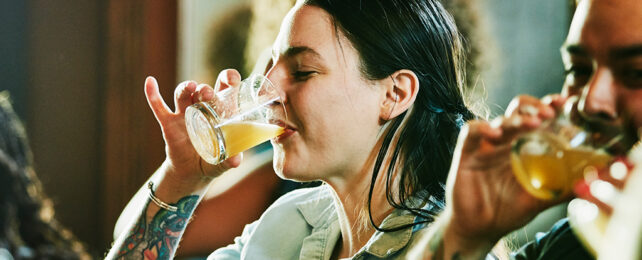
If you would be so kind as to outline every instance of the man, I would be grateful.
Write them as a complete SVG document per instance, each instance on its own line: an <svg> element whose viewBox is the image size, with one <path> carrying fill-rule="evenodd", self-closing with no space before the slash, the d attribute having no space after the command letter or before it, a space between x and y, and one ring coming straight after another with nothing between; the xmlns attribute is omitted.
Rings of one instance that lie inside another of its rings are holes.
<svg viewBox="0 0 642 260"><path fill-rule="evenodd" d="M498 241L509 232L524 225L542 210L560 201L544 201L533 198L522 189L513 176L509 158L511 141L520 134L537 128L542 122L555 116L555 112L568 97L574 96L580 98L575 116L590 128L608 137L620 132L631 138L623 141L626 145L618 152L623 153L639 138L639 131L642 126L642 0L579 0L567 39L561 50L567 75L561 95L550 96L542 100L524 96L516 98L507 110L506 116L490 122L471 122L462 133L454 158L448 183L447 209L418 247L423 249L422 257L432 259L483 259ZM575 259L592 258L580 245L565 221L561 222L543 238L539 238L513 255L517 259Z"/></svg>

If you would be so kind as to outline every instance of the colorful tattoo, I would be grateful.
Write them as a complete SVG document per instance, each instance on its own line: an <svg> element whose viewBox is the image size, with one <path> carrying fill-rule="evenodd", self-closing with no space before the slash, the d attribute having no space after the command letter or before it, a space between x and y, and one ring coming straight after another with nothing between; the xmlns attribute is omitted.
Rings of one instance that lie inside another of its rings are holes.
<svg viewBox="0 0 642 260"><path fill-rule="evenodd" d="M176 248L177 248L180 236L185 229L190 217L198 202L199 196L193 195L180 199L177 204L178 209L175 213L161 208L147 226L146 219L145 213L141 216L130 234L126 239L118 254L118 259L149 259L153 260L160 259L169 259L173 257ZM147 210L148 203L143 212Z"/></svg>

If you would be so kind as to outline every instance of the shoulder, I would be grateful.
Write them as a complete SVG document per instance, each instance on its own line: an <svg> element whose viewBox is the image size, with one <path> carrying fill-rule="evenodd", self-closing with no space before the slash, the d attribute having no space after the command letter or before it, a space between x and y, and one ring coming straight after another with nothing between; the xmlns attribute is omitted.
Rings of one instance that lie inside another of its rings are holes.
<svg viewBox="0 0 642 260"><path fill-rule="evenodd" d="M243 255L245 259L297 259L301 251L303 241L312 233L314 226L310 221L312 214L305 209L305 205L319 201L327 207L331 207L332 203L332 196L327 187L321 186L313 188L306 188L295 190L286 194L281 197L270 206L257 221L246 227L240 240L236 241L236 247L232 248L240 255ZM223 254L225 251L218 251L214 256ZM313 209L315 213L321 209ZM217 258L211 256L213 260Z"/></svg>

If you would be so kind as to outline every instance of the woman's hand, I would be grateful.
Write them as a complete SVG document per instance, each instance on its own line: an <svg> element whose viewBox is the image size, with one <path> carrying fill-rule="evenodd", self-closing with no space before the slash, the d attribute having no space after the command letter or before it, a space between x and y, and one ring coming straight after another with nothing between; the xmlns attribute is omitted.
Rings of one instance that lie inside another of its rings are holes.
<svg viewBox="0 0 642 260"><path fill-rule="evenodd" d="M480 121L471 121L462 129L454 154L447 185L447 207L445 211L444 248L445 258L461 249L469 250L467 255L484 254L502 237L511 231L526 224L544 209L560 201L542 201L533 197L522 188L513 174L510 159L511 142L519 135L537 128L543 121L553 118L561 108L565 100L558 96L551 96L544 101L528 96L521 96L514 99L509 106L505 115L490 122ZM476 247L483 252L474 252ZM465 252L459 252L464 257Z"/></svg>
<svg viewBox="0 0 642 260"><path fill-rule="evenodd" d="M198 85L193 81L186 81L178 85L174 94L175 111L171 110L160 95L157 81L152 77L148 77L145 82L145 92L148 103L155 116L162 130L165 143L166 155L164 166L167 173L166 176L181 182L195 183L202 182L209 183L210 179L219 175L228 169L239 166L243 155L238 155L230 158L218 165L212 165L202 160L191 144L185 125L185 111L188 106L198 102L210 100L214 97L215 89L205 84ZM240 74L234 70L225 70L220 73L216 85L218 91L231 86L237 86L240 82Z"/></svg>

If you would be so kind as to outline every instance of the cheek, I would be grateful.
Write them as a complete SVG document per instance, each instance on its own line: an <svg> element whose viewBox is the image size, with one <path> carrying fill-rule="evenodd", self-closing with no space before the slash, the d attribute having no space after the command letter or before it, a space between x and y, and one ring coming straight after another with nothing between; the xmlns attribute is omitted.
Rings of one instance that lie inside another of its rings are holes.
<svg viewBox="0 0 642 260"><path fill-rule="evenodd" d="M631 118L633 128L634 126L638 131L642 126L642 89L640 90L627 90L620 93L620 102L624 105L620 109L621 113Z"/></svg>

